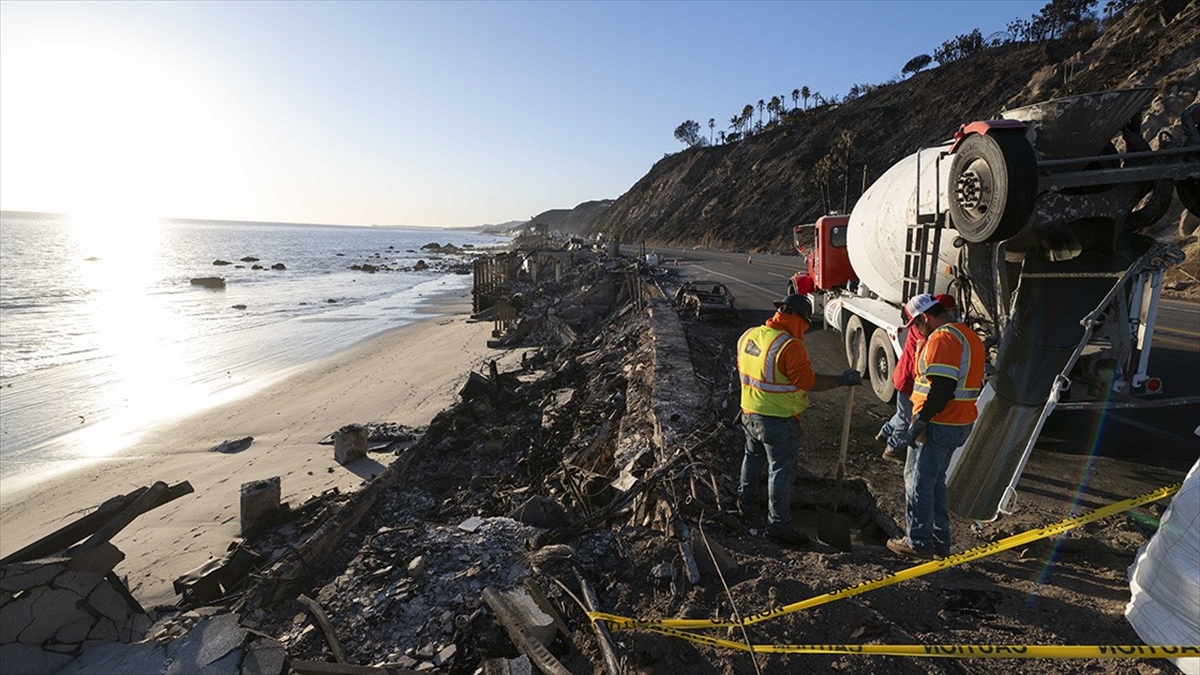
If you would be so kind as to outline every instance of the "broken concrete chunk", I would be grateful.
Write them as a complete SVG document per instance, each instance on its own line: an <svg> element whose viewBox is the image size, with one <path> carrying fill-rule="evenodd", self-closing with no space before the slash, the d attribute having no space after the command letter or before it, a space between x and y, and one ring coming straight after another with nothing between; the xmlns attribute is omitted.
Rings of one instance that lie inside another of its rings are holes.
<svg viewBox="0 0 1200 675"><path fill-rule="evenodd" d="M45 592L45 588L38 588L23 594L0 609L0 644L8 644L17 642L18 637L30 624L33 620L33 608L38 598Z"/></svg>
<svg viewBox="0 0 1200 675"><path fill-rule="evenodd" d="M32 604L32 620L20 634L17 639L24 644L41 645L54 636L65 623L69 623L88 616L86 610L80 609L81 597L70 590L50 588ZM114 625L113 637L117 634Z"/></svg>
<svg viewBox="0 0 1200 675"><path fill-rule="evenodd" d="M230 654L242 645L246 637L246 631L238 626L238 614L225 614L202 620L186 635L182 639L175 657L166 671L166 675L180 675L213 670L221 673L221 667L210 669L205 667L212 665L225 665L225 657L230 656L236 657L232 664L235 673L240 654Z"/></svg>
<svg viewBox="0 0 1200 675"><path fill-rule="evenodd" d="M475 532L483 523L484 521L481 517L475 516L471 516L458 525L458 529L471 533Z"/></svg>
<svg viewBox="0 0 1200 675"><path fill-rule="evenodd" d="M247 649L241 668L241 675L278 675L284 671L284 665L287 658L286 652L277 640L265 637L259 637L252 642Z"/></svg>
<svg viewBox="0 0 1200 675"><path fill-rule="evenodd" d="M418 577L426 570L426 562L424 556L417 556L410 561L407 570L408 575L412 577Z"/></svg>
<svg viewBox="0 0 1200 675"><path fill-rule="evenodd" d="M357 424L351 424L342 427L334 435L334 459L339 465L344 465L356 459L367 455L367 448L368 432L365 426Z"/></svg>
<svg viewBox="0 0 1200 675"><path fill-rule="evenodd" d="M125 554L109 542L105 542L71 557L67 565L68 570L84 570L103 574L110 571L125 558Z"/></svg>
<svg viewBox="0 0 1200 675"><path fill-rule="evenodd" d="M525 588L518 588L507 591L501 591L500 595L513 613L525 631L544 645L548 645L553 641L557 628L553 622L553 618L541 609Z"/></svg>
<svg viewBox="0 0 1200 675"><path fill-rule="evenodd" d="M457 646L453 643L441 649L434 657L433 662L435 666L440 666L454 658L457 651Z"/></svg>
<svg viewBox="0 0 1200 675"><path fill-rule="evenodd" d="M279 513L281 506L281 478L277 476L271 478L244 483L240 487L240 516L241 534L245 535L254 532L271 521Z"/></svg>
<svg viewBox="0 0 1200 675"><path fill-rule="evenodd" d="M736 575L739 571L739 565L725 547L711 537L702 536L698 529L692 529L690 541L700 572L704 574L716 574L719 569L720 574L728 578Z"/></svg>
<svg viewBox="0 0 1200 675"><path fill-rule="evenodd" d="M42 561L29 561L9 564L0 569L0 590L12 592L17 592L44 585L63 571L64 565Z"/></svg>
<svg viewBox="0 0 1200 675"><path fill-rule="evenodd" d="M661 563L653 568L651 575L657 579L674 579L675 575L675 567L670 563Z"/></svg>
<svg viewBox="0 0 1200 675"><path fill-rule="evenodd" d="M59 672L62 667L72 661L72 657L67 654L61 654L45 651L37 647L21 644L2 644L0 648L0 661L6 675L28 675Z"/></svg>

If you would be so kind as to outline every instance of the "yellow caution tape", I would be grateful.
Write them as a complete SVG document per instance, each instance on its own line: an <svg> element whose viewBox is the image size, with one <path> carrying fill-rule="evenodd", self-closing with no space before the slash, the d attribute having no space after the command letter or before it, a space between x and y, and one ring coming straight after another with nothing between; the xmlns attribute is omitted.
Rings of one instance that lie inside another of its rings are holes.
<svg viewBox="0 0 1200 675"><path fill-rule="evenodd" d="M984 644L948 645L866 645L844 644L812 645L752 645L669 628L656 627L648 630L705 645L757 653L816 654L862 654L892 656L960 658L1005 658L1074 659L1175 658L1200 655L1200 646L1092 645L1083 646L1033 645L988 645Z"/></svg>
<svg viewBox="0 0 1200 675"><path fill-rule="evenodd" d="M1182 482L1156 489L1133 498L1105 506L1079 516L1071 517L1050 525L1018 534L955 554L939 560L935 560L801 601L748 616L741 621L741 625L751 625L894 584L919 577L1043 539L1172 495L1180 489ZM739 622L728 619L659 619L639 620L602 612L587 612L591 621L606 621L610 630L648 629L663 633L668 629L700 629L738 626ZM683 633L689 637L701 637Z"/></svg>

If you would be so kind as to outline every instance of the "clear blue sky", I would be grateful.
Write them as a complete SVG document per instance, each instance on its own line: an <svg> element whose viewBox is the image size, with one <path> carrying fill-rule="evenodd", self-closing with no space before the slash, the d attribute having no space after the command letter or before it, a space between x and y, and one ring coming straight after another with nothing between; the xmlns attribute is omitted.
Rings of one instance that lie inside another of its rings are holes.
<svg viewBox="0 0 1200 675"><path fill-rule="evenodd" d="M681 121L716 119L718 132L746 105L800 88L842 96L855 83L879 83L899 75L904 62L976 27L986 36L1038 11L1045 1L906 2L367 2L31 3L6 0L0 4L0 208L67 212L94 211L185 217L332 223L462 226L526 219L544 210L622 195L662 156L682 149L672 132Z"/></svg>

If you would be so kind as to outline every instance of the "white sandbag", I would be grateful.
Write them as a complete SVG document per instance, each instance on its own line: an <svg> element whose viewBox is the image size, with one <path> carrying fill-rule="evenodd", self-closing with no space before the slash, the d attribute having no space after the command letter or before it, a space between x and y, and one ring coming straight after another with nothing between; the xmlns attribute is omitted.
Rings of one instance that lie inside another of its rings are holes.
<svg viewBox="0 0 1200 675"><path fill-rule="evenodd" d="M1147 544L1140 549L1128 572L1132 596L1124 615L1145 644L1152 645L1200 646L1200 460L1191 469L1163 517L1158 530ZM1200 656L1171 659L1181 671L1190 675L1200 675Z"/></svg>

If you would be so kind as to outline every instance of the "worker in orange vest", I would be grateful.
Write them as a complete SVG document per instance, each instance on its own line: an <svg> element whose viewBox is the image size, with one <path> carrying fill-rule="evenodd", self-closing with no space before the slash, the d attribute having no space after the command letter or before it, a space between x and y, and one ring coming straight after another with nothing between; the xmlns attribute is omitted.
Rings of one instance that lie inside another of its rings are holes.
<svg viewBox="0 0 1200 675"><path fill-rule="evenodd" d="M967 441L978 414L975 404L983 385L985 358L985 348L976 333L953 316L930 293L912 297L905 306L910 317L909 326L926 338L918 355L913 393L913 422L902 440L909 448L904 466L906 536L887 541L888 549L900 555L919 558L941 558L950 554L950 530L946 473L953 452Z"/></svg>

